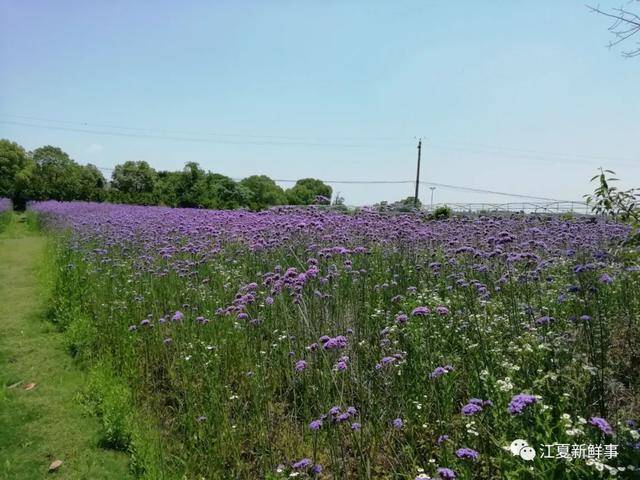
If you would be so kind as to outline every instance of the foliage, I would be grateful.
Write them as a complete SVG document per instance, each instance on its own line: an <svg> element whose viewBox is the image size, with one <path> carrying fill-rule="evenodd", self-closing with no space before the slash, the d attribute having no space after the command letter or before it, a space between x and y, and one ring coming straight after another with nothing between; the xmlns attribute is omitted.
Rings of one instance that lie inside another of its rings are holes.
<svg viewBox="0 0 640 480"><path fill-rule="evenodd" d="M27 156L25 150L18 144L4 139L0 139L0 197L13 198L16 193L15 188L15 184L16 178L20 171L26 166L27 160Z"/></svg>
<svg viewBox="0 0 640 480"><path fill-rule="evenodd" d="M115 167L109 184L95 165L80 165L61 149L53 146L45 146L28 153L19 145L8 140L0 140L0 196L10 197L17 208L23 208L28 201L53 199L58 200L108 201L116 203L196 208L227 209L246 208L256 211L279 205L293 204L306 205L316 204L329 205L332 192L331 187L316 179L302 179L286 192L266 175L254 175L237 182L227 176L206 171L194 162L187 162L182 171L155 171L146 161L127 161ZM336 204L344 201L341 197Z"/></svg>
<svg viewBox="0 0 640 480"><path fill-rule="evenodd" d="M434 219L446 219L451 217L452 216L452 212L451 208L445 205L444 205L435 209L432 215Z"/></svg>
<svg viewBox="0 0 640 480"><path fill-rule="evenodd" d="M626 222L631 221L638 223L640 220L640 205L638 201L639 196L638 189L620 190L612 184L619 180L612 176L607 177L606 174L615 175L614 171L600 169L600 174L593 176L591 182L598 182L598 186L594 190L593 194L584 196L593 213L606 216Z"/></svg>
<svg viewBox="0 0 640 480"><path fill-rule="evenodd" d="M283 205L287 203L287 198L283 189L276 184L272 179L265 175L254 175L244 179L240 182L240 186L246 188L250 193L248 204L249 208L254 211L262 210L269 207L279 205Z"/></svg>
<svg viewBox="0 0 640 480"><path fill-rule="evenodd" d="M123 164L117 165L113 171L111 184L112 188L112 199L121 203L148 204L155 204L154 191L157 175L154 169L146 161L127 161Z"/></svg>
<svg viewBox="0 0 640 480"><path fill-rule="evenodd" d="M298 180L294 186L286 191L286 193L289 204L296 205L329 204L332 193L332 188L324 183L320 180L311 178L306 178L304 179Z"/></svg>

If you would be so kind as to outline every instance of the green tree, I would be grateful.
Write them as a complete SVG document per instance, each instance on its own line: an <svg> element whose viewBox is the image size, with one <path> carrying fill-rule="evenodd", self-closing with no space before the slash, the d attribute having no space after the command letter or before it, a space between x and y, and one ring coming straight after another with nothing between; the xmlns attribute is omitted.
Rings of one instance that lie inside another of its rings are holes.
<svg viewBox="0 0 640 480"><path fill-rule="evenodd" d="M183 207L197 207L199 208L206 207L211 203L210 194L208 190L207 173L199 167L198 163L192 162L188 162L178 177L178 181L176 187L176 191L178 199L178 206Z"/></svg>
<svg viewBox="0 0 640 480"><path fill-rule="evenodd" d="M68 154L59 148L51 146L45 146L37 149L31 153L31 157L35 163L35 174L32 178L31 196L35 199L42 200L51 199L68 201L76 199L80 188L80 168L78 164L70 158Z"/></svg>
<svg viewBox="0 0 640 480"><path fill-rule="evenodd" d="M0 139L0 197L14 198L16 194L16 178L20 171L25 168L27 161L27 155L23 147L14 142L4 139Z"/></svg>
<svg viewBox="0 0 640 480"><path fill-rule="evenodd" d="M91 164L87 164L86 166L78 166L79 170L79 188L76 197L77 200L92 201L103 201L105 197L106 180L100 170L95 166Z"/></svg>
<svg viewBox="0 0 640 480"><path fill-rule="evenodd" d="M178 207L178 195L177 188L181 174L180 172L164 171L158 171L154 192L154 197L157 204L167 206L174 207Z"/></svg>
<svg viewBox="0 0 640 480"><path fill-rule="evenodd" d="M298 180L294 186L286 191L287 198L289 203L295 205L329 204L332 193L332 188L320 180L311 178L307 178Z"/></svg>
<svg viewBox="0 0 640 480"><path fill-rule="evenodd" d="M145 161L129 161L116 166L112 175L112 200L125 203L151 204L155 204L154 191L157 175L154 169Z"/></svg>
<svg viewBox="0 0 640 480"><path fill-rule="evenodd" d="M221 174L209 173L207 177L208 181L208 189L210 196L208 208L219 209L233 209L248 206L250 201L251 193L247 188L237 183L230 178Z"/></svg>
<svg viewBox="0 0 640 480"><path fill-rule="evenodd" d="M250 209L255 211L262 210L271 206L286 204L287 200L284 190L275 183L272 179L265 175L253 175L242 180L239 185L246 188L250 193L248 205Z"/></svg>

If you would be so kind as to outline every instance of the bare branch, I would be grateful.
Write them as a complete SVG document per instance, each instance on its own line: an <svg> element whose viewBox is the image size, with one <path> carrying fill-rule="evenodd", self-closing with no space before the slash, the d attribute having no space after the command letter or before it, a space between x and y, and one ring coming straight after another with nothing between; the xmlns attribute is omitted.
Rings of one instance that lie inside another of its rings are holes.
<svg viewBox="0 0 640 480"><path fill-rule="evenodd" d="M587 5L587 8L592 12L606 17L612 19L612 23L607 29L613 34L614 38L607 46L610 48L624 42L640 32L640 15L621 7L619 8L614 8L609 12L604 11L598 6ZM623 51L621 55L628 58L636 56L640 56L640 46L634 49ZM632 0L628 3L634 3ZM640 45L640 42L636 43Z"/></svg>

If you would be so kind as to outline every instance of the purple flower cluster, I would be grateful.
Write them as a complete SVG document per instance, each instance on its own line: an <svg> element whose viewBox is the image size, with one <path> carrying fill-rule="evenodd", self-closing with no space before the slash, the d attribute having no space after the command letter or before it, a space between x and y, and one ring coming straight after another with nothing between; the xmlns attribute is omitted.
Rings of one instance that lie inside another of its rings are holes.
<svg viewBox="0 0 640 480"><path fill-rule="evenodd" d="M491 400L484 400L476 398L471 398L467 404L462 407L461 413L466 416L472 416L483 411L484 407L491 406L494 404Z"/></svg>
<svg viewBox="0 0 640 480"><path fill-rule="evenodd" d="M442 480L453 480L457 478L455 472L451 469L443 467L441 467L436 470L438 474Z"/></svg>
<svg viewBox="0 0 640 480"><path fill-rule="evenodd" d="M294 368L296 372L300 372L304 371L308 366L308 363L304 360L298 360L295 364Z"/></svg>
<svg viewBox="0 0 640 480"><path fill-rule="evenodd" d="M339 335L335 337L331 337L325 336L320 338L319 340L324 350L334 350L346 348L348 344L348 338L342 335Z"/></svg>
<svg viewBox="0 0 640 480"><path fill-rule="evenodd" d="M470 448L464 447L459 449L455 451L455 453L458 458L464 459L468 459L474 461L478 460L479 455L477 451Z"/></svg>
<svg viewBox="0 0 640 480"><path fill-rule="evenodd" d="M520 414L524 411L526 407L536 403L539 400L536 396L528 394L523 393L513 396L508 406L508 412L512 415L516 415Z"/></svg>
<svg viewBox="0 0 640 480"><path fill-rule="evenodd" d="M610 436L614 433L612 428L608 422L604 418L598 417L591 417L588 423L596 427L604 434Z"/></svg>
<svg viewBox="0 0 640 480"><path fill-rule="evenodd" d="M429 375L429 379L434 379L446 374L454 370L453 366L449 365L445 365L447 366L440 366L435 368Z"/></svg>
<svg viewBox="0 0 640 480"><path fill-rule="evenodd" d="M415 308L414 308L412 312L413 317L414 316L424 316L428 315L431 311L429 307L425 306L419 306Z"/></svg>
<svg viewBox="0 0 640 480"><path fill-rule="evenodd" d="M321 473L323 469L320 464L313 464L312 460L308 458L304 458L294 463L290 467L295 471L299 472L301 471L305 471L312 475L316 475Z"/></svg>

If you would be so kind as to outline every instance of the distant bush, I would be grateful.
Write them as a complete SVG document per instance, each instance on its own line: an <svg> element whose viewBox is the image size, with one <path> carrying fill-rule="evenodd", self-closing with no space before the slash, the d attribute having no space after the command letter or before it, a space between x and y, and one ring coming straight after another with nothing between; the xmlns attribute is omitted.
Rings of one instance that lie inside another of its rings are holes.
<svg viewBox="0 0 640 480"><path fill-rule="evenodd" d="M450 207L446 206L441 206L437 208L436 208L431 216L435 219L444 219L449 218L451 217L453 212L452 211Z"/></svg>
<svg viewBox="0 0 640 480"><path fill-rule="evenodd" d="M606 174L615 175L614 171L600 169L600 173L591 178L591 182L598 182L598 186L592 194L584 196L593 213L607 216L625 222L640 223L640 205L638 199L640 195L640 191L634 188L622 191L611 184L619 180L612 176L606 176Z"/></svg>

